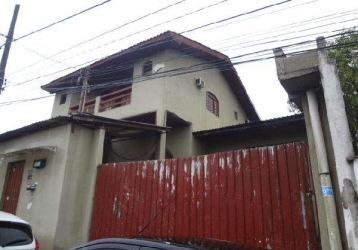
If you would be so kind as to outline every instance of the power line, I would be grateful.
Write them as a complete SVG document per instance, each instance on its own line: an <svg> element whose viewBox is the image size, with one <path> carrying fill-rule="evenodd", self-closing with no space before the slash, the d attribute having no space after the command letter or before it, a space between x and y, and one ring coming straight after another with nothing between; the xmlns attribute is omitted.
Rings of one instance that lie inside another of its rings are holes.
<svg viewBox="0 0 358 250"><path fill-rule="evenodd" d="M220 49L217 50L224 50L233 47L237 45L249 44L253 42L266 41L260 43L252 44L247 46L243 46L234 48L235 49L240 49L257 46L276 42L294 40L292 39L302 38L310 36L315 36L323 34L320 32L318 33L313 33L307 34L300 36L290 37L288 38L265 41L266 40L271 37L266 37L261 39L248 41L241 43L236 44L220 48ZM124 66L129 65L128 67L117 67L113 68L113 65L109 66L111 69L106 72L112 72L110 71L118 72L117 69L121 69L125 70L132 67L132 62L143 59L145 58L141 58L135 60L119 64L119 66L124 65ZM193 56L199 56L206 53L202 52L198 52L200 53L192 53L181 56L174 57L167 59L158 61L158 63L166 62L169 61L186 57ZM281 36L285 36L294 33L299 33L297 31L293 32L292 31L286 33L274 36L271 36L274 37ZM330 31L325 32L327 33L338 32L341 32L341 30L334 30ZM97 69L99 70L93 70L93 72L99 72L104 71L101 69ZM189 51L189 49L184 51L185 53ZM140 48L137 50L141 50L144 48ZM97 73L93 75L97 76ZM339 35L340 33L336 34Z"/></svg>
<svg viewBox="0 0 358 250"><path fill-rule="evenodd" d="M113 68L113 65L109 66L112 69L106 70L101 69L95 70L92 71L97 73L92 74L92 76L96 76L105 75L103 74L98 74L98 72L106 72L105 74L108 74L112 72L118 73L119 72L130 68L133 67L132 63L127 63L128 62L119 65L124 65L124 67L117 67ZM278 39L264 42L242 47L241 48L253 47L254 46L267 44L275 42L283 41L287 41L299 38L316 35L321 35L321 33L316 33L312 34L313 33L302 36L291 37L279 40ZM200 53L192 53L181 56L173 57L171 58L158 61L157 63L161 63L173 60L190 56L199 56L202 54L206 54L202 52L198 52ZM328 32L342 32L339 30L335 30ZM292 33L292 32L284 34L284 35ZM262 39L261 40L266 40L266 38ZM335 35L340 35L340 33L339 33ZM126 67L127 64L129 64L130 65ZM136 60L140 60L142 59L138 59ZM118 69L122 69L122 70L118 70ZM259 41L261 41L260 40L256 40ZM96 80L98 80L97 77ZM234 48L237 49L239 48Z"/></svg>
<svg viewBox="0 0 358 250"><path fill-rule="evenodd" d="M231 22L232 23L227 23L220 25L207 29L203 30L204 32L223 27L223 26L227 26L229 25L238 23L244 21L263 16L275 13L290 9L296 7L298 7L309 4L320 1L318 0L313 0L311 1L310 1L298 4L281 9L257 15L252 17L248 17L248 18L237 21Z"/></svg>
<svg viewBox="0 0 358 250"><path fill-rule="evenodd" d="M58 71L55 72L44 76L38 77L31 79L25 81L15 85L15 86L23 83L38 79L44 77L55 74L61 72L65 71L66 70L70 68L66 68L66 69ZM321 17L317 19L323 18ZM189 14L188 12L186 15ZM216 4L218 4L217 2ZM286 24L285 26L287 26ZM311 29L313 29L312 27ZM151 44L150 46L152 46ZM142 49L141 47L140 49Z"/></svg>
<svg viewBox="0 0 358 250"><path fill-rule="evenodd" d="M206 62L197 64L188 67L184 67L171 70L156 74L150 77L139 77L133 78L133 77L122 80L112 81L119 84L122 83L127 84L128 82L132 83L133 82L139 82L143 80L150 80L169 76L173 76L177 73L182 74L183 72L188 73L188 71L192 72L194 70L203 70L212 68L217 67L221 67L222 65L227 66L229 62L221 60L214 60ZM243 54L229 58L232 60L254 55L267 52L271 54L271 51L275 48L269 48L249 53ZM105 88L112 86L116 86L116 84L110 83L105 83L101 84L93 85L91 87L92 90L96 89ZM304 42L295 43L283 46L280 47L285 48L294 46L303 45L311 43L315 43L315 40L302 41ZM56 91L59 90L63 90L67 87L59 87L57 88L47 88L51 91L52 90ZM228 66L236 65L234 61ZM66 89L75 89L78 87L70 87Z"/></svg>
<svg viewBox="0 0 358 250"><path fill-rule="evenodd" d="M67 70L71 68L69 66L68 68L57 71L46 75L44 75L30 79L23 81L19 83L13 84L10 86L17 86L28 82L42 78L56 74ZM96 59L89 61L75 66L76 69L78 67L97 60L99 59ZM278 42L276 41L268 41L270 42L265 42L258 44L260 45L269 44L267 43ZM289 37L291 38L283 39L284 40L292 40L298 38L296 37ZM200 54L202 53L198 53L196 54L190 54L185 56L191 56ZM119 71L117 67L116 69L112 69L117 73L121 71L120 70ZM133 66L128 66L130 67L124 67L123 70L125 70ZM321 33L317 33L314 35L318 35ZM245 46L247 47L242 47L244 48L249 47L251 46ZM99 72L99 70L97 70L94 72ZM340 33L339 33L335 35L340 35ZM183 56L181 56L177 58L181 58ZM176 58L172 58L168 60L170 60ZM164 60L163 62L168 61L166 60ZM338 31L340 30L336 30L334 31ZM114 67L112 66L111 66L109 67ZM288 32L287 34L289 34ZM302 35L301 37L303 37ZM140 49L142 49L141 47Z"/></svg>
<svg viewBox="0 0 358 250"><path fill-rule="evenodd" d="M201 29L205 27L210 26L214 24L218 24L224 22L243 16L255 13L263 10L281 5L293 1L291 0L287 0L277 3L268 5L254 10L243 13L227 18L216 21L203 25L197 27L180 33L181 34L188 33L196 30Z"/></svg>
<svg viewBox="0 0 358 250"><path fill-rule="evenodd" d="M296 31L292 31L287 33L281 34L279 36L281 36L293 33L297 33L310 30L315 29L333 24L342 23L353 20L358 19L358 18L354 18L356 19L352 19L334 23L332 23L320 26L313 27ZM219 48L219 50L224 50L232 47L236 45L238 45L250 43L256 41L265 40L269 38L276 37L278 36L278 35L274 35L276 36L266 37L264 39L256 40L252 40L236 44L224 47ZM147 48L147 46L146 46L139 48L139 50L141 50ZM235 48L236 49L249 47L253 47L251 46L245 46L247 47L243 47ZM288 38L290 39L284 39L281 41L286 40L292 40L292 38ZM275 41L278 42L277 40L273 41L270 41L270 43L275 42ZM162 41L155 44L156 45L162 43ZM308 21L303 21L298 23L303 23ZM310 35L304 35L306 36L300 36L302 37L306 37ZM34 72L30 72L29 74L36 72L37 71L32 71ZM317 19L321 19L323 17L321 17ZM255 36L260 36L260 34L259 34ZM249 36L252 37L256 37L254 36ZM309 20L313 20L315 19L311 19ZM287 26L289 25L285 25L283 26ZM330 32L334 32L334 31L330 31ZM227 39L231 39L233 38L229 38ZM259 45L261 44L257 44L255 45ZM59 62L57 63L61 63L63 62ZM286 29L290 28L288 27L289 28L284 28ZM285 30L283 29L282 29L280 30ZM245 36L244 34L243 38ZM151 45L149 46L154 46L152 45ZM337 31L339 30L334 30ZM191 55L190 53L189 56Z"/></svg>
<svg viewBox="0 0 358 250"><path fill-rule="evenodd" d="M92 41L104 35L109 33L114 32L114 31L129 25L141 20L145 18L153 15L175 6L188 0L181 0L181 1L168 5L153 12L151 12L138 18L107 31L79 43L56 53L48 57L51 58L61 54L88 42ZM12 75L25 69L33 66L45 60L40 60L28 66L22 68L14 72L9 74L8 76ZM55 64L50 65L51 66ZM229 0L224 0L227 1Z"/></svg>
<svg viewBox="0 0 358 250"><path fill-rule="evenodd" d="M313 24L322 22L333 19L340 18L347 15L356 14L358 9L354 9L354 10L347 11L339 13L313 18L298 22L294 22L287 24L274 27L273 27L269 29L260 30L256 32L251 32L247 33L237 36L237 35L222 40L220 41L225 41L232 40L238 38L242 39L243 38L250 38L259 36L264 35L269 33L273 33L273 31L281 32L281 31L298 27L300 27ZM334 17L331 16L336 16Z"/></svg>
<svg viewBox="0 0 358 250"><path fill-rule="evenodd" d="M57 21L43 27L28 33L17 38L12 40L11 42L17 41L27 37L34 34L42 31L51 27L55 25L63 22L73 18L79 15L87 12L98 7L108 3L112 1L113 0L107 0L103 2L90 7L74 14ZM1 44L0 49L6 44L6 43L2 45Z"/></svg>
<svg viewBox="0 0 358 250"><path fill-rule="evenodd" d="M152 26L141 30L130 34L126 36L119 38L98 46L94 48L84 51L73 56L65 59L62 61L66 61L79 56L98 49L102 48L111 44L125 39L135 35L152 29L168 23L172 22L190 15L195 14L201 11L206 9L223 3L227 1L228 0L225 0L212 4L209 5L196 10L185 14L174 18L170 20L165 21ZM254 13L265 9L274 7L281 4L292 1L293 0L287 0L282 2L265 6L245 13L241 13L235 16L217 21L215 22L222 22L226 20L230 20L234 18L236 18ZM189 32L192 32L189 30L179 33L181 34ZM202 27L198 27L194 29L196 30L201 28ZM205 25L205 27L209 25L212 25L213 23ZM49 67L53 65L55 64L53 64L49 66Z"/></svg>
<svg viewBox="0 0 358 250"><path fill-rule="evenodd" d="M175 76L179 75L192 73L210 69L214 68L211 66L209 67L202 68L190 70L188 70L192 67L186 67L187 71L173 72L169 75L161 75L157 77L148 79L148 77L142 79L135 82L139 82L159 78L170 76ZM276 56L268 56L264 57L260 57L247 60L234 62L229 66L240 65L240 64L256 62L271 59L276 58ZM25 102L41 99L48 98L55 95L44 96L40 97L21 100L11 101L4 103L0 103L0 107L3 106ZM357 46L358 44L357 42L335 45L326 46L325 49L338 49L348 47ZM315 49L310 49L285 53L285 56L290 56L303 53L317 50L316 47ZM315 40L311 40L307 41L289 45L283 47L287 48L294 45L300 45L315 42ZM214 67L219 67L219 70L222 71L226 70L228 68L222 67L218 64L212 64L216 66ZM73 90L69 92L62 92L65 93L76 93L80 90ZM272 48L264 50L258 51L256 53L272 50ZM233 57L233 59L245 56L243 55ZM110 87L112 86L100 86L100 88ZM114 86L120 86L122 85L116 84L111 85ZM92 86L91 89L99 89L94 87L96 86ZM182 69L176 69L171 71L177 71ZM334 37L333 35L328 38ZM249 55L254 53L248 53Z"/></svg>
<svg viewBox="0 0 358 250"><path fill-rule="evenodd" d="M98 46L94 48L87 50L68 58L67 58L63 60L68 60L79 56L92 51L102 48L111 44L115 42L117 42L121 41L125 39L144 32L172 22L188 16L199 12L212 7L223 3L227 1L228 0L225 0L218 2L198 9L194 11L190 12L174 18L170 20L165 21L152 26L141 30L130 34L126 36L119 38ZM292 0L288 0L290 1Z"/></svg>
<svg viewBox="0 0 358 250"><path fill-rule="evenodd" d="M39 56L45 59L53 61L59 64L61 64L71 68L74 68L70 65L62 62L49 57L41 54L40 53L28 48L26 48L26 49Z"/></svg>

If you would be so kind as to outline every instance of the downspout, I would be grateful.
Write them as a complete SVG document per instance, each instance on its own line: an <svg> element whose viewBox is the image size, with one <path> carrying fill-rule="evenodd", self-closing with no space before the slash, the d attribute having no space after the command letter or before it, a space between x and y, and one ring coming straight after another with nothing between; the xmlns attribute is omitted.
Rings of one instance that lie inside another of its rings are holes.
<svg viewBox="0 0 358 250"><path fill-rule="evenodd" d="M326 211L326 215L328 230L328 235L331 249L338 250L342 250L342 245L337 215L336 210L336 205L333 193L330 171L329 168L325 141L322 129L322 125L319 113L318 104L316 95L315 91L312 89L307 91L307 96L309 111L310 118L312 127L313 137L316 150L320 183L321 183L321 189L324 202L324 206Z"/></svg>

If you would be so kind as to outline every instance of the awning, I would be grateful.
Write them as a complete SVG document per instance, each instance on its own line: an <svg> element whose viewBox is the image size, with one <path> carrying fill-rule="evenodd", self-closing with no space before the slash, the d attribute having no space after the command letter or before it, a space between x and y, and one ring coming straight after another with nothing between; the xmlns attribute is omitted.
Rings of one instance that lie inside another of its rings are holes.
<svg viewBox="0 0 358 250"><path fill-rule="evenodd" d="M164 133L170 130L170 127L164 127L146 123L107 118L90 114L82 113L78 114L72 114L72 116L62 116L56 117L46 120L31 124L27 126L0 134L0 143L45 130L51 129L57 127L68 124L75 124L91 129L95 129L102 128L106 130L106 137L112 138L125 137L132 136L140 134L155 134Z"/></svg>
<svg viewBox="0 0 358 250"><path fill-rule="evenodd" d="M56 153L57 146L53 146L45 145L44 146L40 146L28 148L19 149L11 151L11 150L7 152L0 154L0 158L7 157L17 156L21 154L31 153L35 153L39 151L48 151L54 153Z"/></svg>

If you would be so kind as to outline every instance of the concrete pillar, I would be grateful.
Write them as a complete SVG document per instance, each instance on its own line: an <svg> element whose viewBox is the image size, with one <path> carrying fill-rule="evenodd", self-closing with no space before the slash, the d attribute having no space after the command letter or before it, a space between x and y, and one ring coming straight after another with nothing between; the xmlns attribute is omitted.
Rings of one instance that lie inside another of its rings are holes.
<svg viewBox="0 0 358 250"><path fill-rule="evenodd" d="M97 96L96 99L95 103L94 114L100 113L99 112L99 108L100 104L101 96Z"/></svg>
<svg viewBox="0 0 358 250"><path fill-rule="evenodd" d="M67 149L68 151L66 162L66 166L61 194L60 201L54 246L53 250L61 250L70 249L75 246L82 244L88 241L89 232L91 223L91 216L93 204L97 166L102 163L103 147L105 136L105 130L101 129L93 130L84 127L76 126L74 133L71 133Z"/></svg>
<svg viewBox="0 0 358 250"><path fill-rule="evenodd" d="M340 195L342 201L344 217L344 226L347 244L349 249L358 249L358 201L356 180L353 169L353 164L348 162L347 159L352 157L354 154L351 136L349 131L348 122L345 110L345 105L342 91L335 63L327 57L326 43L323 37L317 38L318 54L318 66L320 74L327 114L329 131L332 142L335 164Z"/></svg>
<svg viewBox="0 0 358 250"><path fill-rule="evenodd" d="M321 191L323 198L326 214L327 214L326 219L329 232L328 236L330 248L337 250L342 249L342 245L337 216L335 200L333 195L332 186L331 176L328 162L326 146L319 112L317 99L316 94L314 90L309 90L307 93L307 98L313 138L314 148L315 146L316 157L318 165L318 173L320 181Z"/></svg>
<svg viewBox="0 0 358 250"><path fill-rule="evenodd" d="M155 159L165 159L166 143L166 133L162 133L158 135L157 140L157 144L155 154ZM161 126L166 126L167 116L167 111L162 112L157 110L156 125Z"/></svg>
<svg viewBox="0 0 358 250"><path fill-rule="evenodd" d="M330 245L328 229L327 222L327 215L323 198L321 194L321 182L319 176L318 162L316 150L314 140L312 126L310 118L310 114L308 104L307 96L302 96L302 108L305 119L306 128L309 147L309 155L311 171L313 186L314 190L312 190L315 194L313 197L317 210L314 210L315 216L318 220L318 223L316 223L316 227L319 232L321 243L322 249L331 249Z"/></svg>

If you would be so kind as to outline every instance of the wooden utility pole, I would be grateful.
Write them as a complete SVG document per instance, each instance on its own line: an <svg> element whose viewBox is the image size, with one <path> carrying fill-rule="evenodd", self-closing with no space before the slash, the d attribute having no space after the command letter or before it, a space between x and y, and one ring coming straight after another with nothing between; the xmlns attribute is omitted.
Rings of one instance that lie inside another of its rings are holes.
<svg viewBox="0 0 358 250"><path fill-rule="evenodd" d="M0 95L3 89L3 88L5 72L7 61L11 46L13 39L13 35L16 22L20 6L21 5L15 5L15 7L12 19L9 30L7 36L6 42L5 44L3 53L0 65Z"/></svg>
<svg viewBox="0 0 358 250"><path fill-rule="evenodd" d="M78 112L81 113L85 112L84 111L85 104L86 100L86 96L88 87L89 69L89 67L86 67L85 70L84 76L82 76L83 78L83 84L81 94L79 106Z"/></svg>

